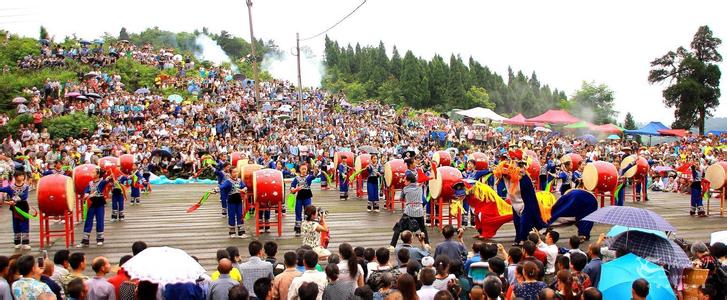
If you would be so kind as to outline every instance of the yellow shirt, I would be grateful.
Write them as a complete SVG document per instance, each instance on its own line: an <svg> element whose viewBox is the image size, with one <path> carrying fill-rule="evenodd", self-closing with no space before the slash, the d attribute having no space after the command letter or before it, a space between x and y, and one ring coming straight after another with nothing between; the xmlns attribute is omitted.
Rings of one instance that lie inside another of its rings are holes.
<svg viewBox="0 0 727 300"><path fill-rule="evenodd" d="M238 268L234 267L233 267L229 274L231 278L239 282L242 282L242 277L240 272ZM220 272L219 271L215 271L213 274L212 272L211 279L214 281L218 279L220 274Z"/></svg>

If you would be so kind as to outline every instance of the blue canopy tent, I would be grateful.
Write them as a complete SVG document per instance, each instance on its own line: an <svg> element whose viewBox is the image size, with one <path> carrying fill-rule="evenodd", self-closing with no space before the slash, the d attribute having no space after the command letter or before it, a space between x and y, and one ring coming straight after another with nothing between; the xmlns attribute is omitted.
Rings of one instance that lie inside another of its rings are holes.
<svg viewBox="0 0 727 300"><path fill-rule="evenodd" d="M645 135L649 136L649 144L651 144L651 136L660 136L659 130L666 130L671 129L660 122L651 122L641 128L634 130L624 130L624 134L637 135Z"/></svg>

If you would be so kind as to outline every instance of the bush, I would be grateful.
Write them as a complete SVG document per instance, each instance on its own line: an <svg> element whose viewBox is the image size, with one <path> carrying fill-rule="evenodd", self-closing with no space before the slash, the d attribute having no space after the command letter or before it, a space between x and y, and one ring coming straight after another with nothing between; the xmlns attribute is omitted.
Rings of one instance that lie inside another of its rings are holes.
<svg viewBox="0 0 727 300"><path fill-rule="evenodd" d="M33 118L31 114L20 114L14 118L9 121L7 127L6 125L7 131L7 133L17 136L18 130L22 124L29 125L29 124L33 124Z"/></svg>
<svg viewBox="0 0 727 300"><path fill-rule="evenodd" d="M70 137L78 138L84 134L84 129L86 129L88 133L93 133L97 127L97 121L94 117L90 117L82 113L76 113L74 114L66 115L53 118L47 120L43 123L47 129L52 139L64 139Z"/></svg>

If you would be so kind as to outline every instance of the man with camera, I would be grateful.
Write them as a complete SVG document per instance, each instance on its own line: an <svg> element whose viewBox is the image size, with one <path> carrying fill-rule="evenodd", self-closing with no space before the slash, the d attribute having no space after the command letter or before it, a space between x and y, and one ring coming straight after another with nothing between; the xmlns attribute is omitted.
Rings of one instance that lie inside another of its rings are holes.
<svg viewBox="0 0 727 300"><path fill-rule="evenodd" d="M406 230L401 233L401 237L402 245L396 247L395 252L398 259L398 254L400 250L405 248L408 249L410 257L410 261L416 261L421 264L421 259L426 256L430 256L430 247L425 241L424 234L420 232L413 234L410 230ZM413 240L414 236L418 241L418 246L412 245ZM400 260L398 263L401 264Z"/></svg>

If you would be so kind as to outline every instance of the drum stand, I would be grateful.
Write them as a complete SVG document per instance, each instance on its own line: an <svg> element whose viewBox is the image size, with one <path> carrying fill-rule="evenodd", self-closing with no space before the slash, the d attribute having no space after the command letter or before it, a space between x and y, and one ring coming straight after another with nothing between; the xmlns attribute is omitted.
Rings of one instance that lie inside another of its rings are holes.
<svg viewBox="0 0 727 300"><path fill-rule="evenodd" d="M356 191L356 197L360 198L364 198L367 194L367 191L363 189L363 187L365 184L365 183L361 175L357 176L356 177L355 187Z"/></svg>
<svg viewBox="0 0 727 300"><path fill-rule="evenodd" d="M270 205L260 206L259 202L254 202L255 216L255 235L258 236L260 235L260 229L266 227L277 227L278 237L282 236L282 202L275 203ZM270 212L272 219L274 213L276 220L272 222L263 220L260 219L264 212Z"/></svg>
<svg viewBox="0 0 727 300"><path fill-rule="evenodd" d="M83 204L84 198L83 194L77 194L76 196L75 209L75 217L74 222L78 223L82 220L83 216L82 217L83 211Z"/></svg>
<svg viewBox="0 0 727 300"><path fill-rule="evenodd" d="M75 242L74 235L73 212L68 211L67 210L63 216L49 216L41 212L39 215L39 224L40 248L49 247L51 246L50 239L52 237L64 237L66 249L67 249ZM49 223L50 219L59 219L63 220L64 226L63 230L51 230Z"/></svg>
<svg viewBox="0 0 727 300"><path fill-rule="evenodd" d="M451 201L446 201L445 203L444 198L440 197L435 199L431 199L430 208L430 216L431 220L430 225L432 227L439 227L440 231L444 225L443 223L444 215L443 213L445 204L447 206L447 210L450 210ZM461 227L462 223L462 213L458 212L456 215L452 215L449 211L446 216L447 216L448 224L454 224L453 221L455 218L457 222L457 228Z"/></svg>
<svg viewBox="0 0 727 300"><path fill-rule="evenodd" d="M640 201L642 202L646 201L647 197L647 194L646 179L645 177L640 177L638 178L633 178L633 182L631 187L632 193L632 202ZM637 195L637 187L638 185L642 185L641 189L641 193Z"/></svg>
<svg viewBox="0 0 727 300"><path fill-rule="evenodd" d="M601 191L597 189L593 191L593 193L597 200L600 198L600 207L602 208L605 206L606 192ZM610 205L613 206L615 203L615 191L610 191L608 197L610 201Z"/></svg>
<svg viewBox="0 0 727 300"><path fill-rule="evenodd" d="M717 190L720 195L719 197L720 203L720 217L724 216L725 205L726 199L725 193L727 193L727 187L723 187ZM709 216L710 214L710 199L713 197L709 197L707 200L706 207L706 215Z"/></svg>
<svg viewBox="0 0 727 300"><path fill-rule="evenodd" d="M384 209L388 209L392 214L395 210L395 206L396 198L395 200L396 193L396 189L392 187L384 187L384 192L385 204ZM401 208L403 211L405 203L402 200L401 203Z"/></svg>

